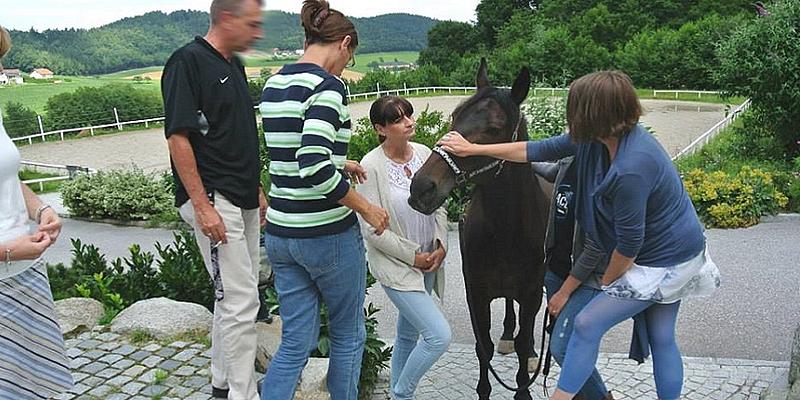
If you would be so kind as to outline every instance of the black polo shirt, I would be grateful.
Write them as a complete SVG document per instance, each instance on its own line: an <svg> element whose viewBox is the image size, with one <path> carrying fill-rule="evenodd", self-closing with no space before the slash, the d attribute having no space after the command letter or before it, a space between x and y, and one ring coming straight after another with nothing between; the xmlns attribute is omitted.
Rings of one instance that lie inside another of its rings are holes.
<svg viewBox="0 0 800 400"><path fill-rule="evenodd" d="M260 180L259 142L254 110L243 65L236 55L229 62L202 37L196 37L194 41L175 51L166 64L161 82L165 113L165 134L167 138L177 132L187 132L196 160L200 176L207 192L218 191L235 205L244 209L258 208L258 187ZM176 170L173 161L172 166L176 189L176 207L184 204L189 198Z"/></svg>

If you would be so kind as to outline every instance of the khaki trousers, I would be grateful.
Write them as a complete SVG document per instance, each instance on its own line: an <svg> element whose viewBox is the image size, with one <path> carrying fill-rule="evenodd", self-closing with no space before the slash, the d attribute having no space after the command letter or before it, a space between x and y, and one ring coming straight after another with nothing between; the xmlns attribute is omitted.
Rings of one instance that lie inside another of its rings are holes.
<svg viewBox="0 0 800 400"><path fill-rule="evenodd" d="M218 256L219 274L221 278L224 298L215 302L214 309L211 350L212 354L211 368L212 386L223 389L229 388L229 400L258 400L254 371L257 335L255 329L255 320L259 307L258 295L259 251L260 226L258 209L244 210L232 204L223 196L217 192L214 199L214 207L222 217L227 233L227 244L220 245L217 250ZM213 281L214 271L211 260L211 241L202 232L197 224L191 200L179 208L181 217L192 226L207 269Z"/></svg>

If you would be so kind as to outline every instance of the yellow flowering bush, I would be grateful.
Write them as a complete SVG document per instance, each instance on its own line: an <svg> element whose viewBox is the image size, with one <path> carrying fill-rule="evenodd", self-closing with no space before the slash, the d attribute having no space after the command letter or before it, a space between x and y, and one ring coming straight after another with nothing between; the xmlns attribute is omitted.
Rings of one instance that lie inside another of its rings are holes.
<svg viewBox="0 0 800 400"><path fill-rule="evenodd" d="M722 171L706 172L697 168L683 175L685 187L701 218L708 227L725 228L735 228L751 226L757 224L762 215L773 215L786 206L788 201L787 197L778 190L771 173L755 168L743 166L735 176Z"/></svg>

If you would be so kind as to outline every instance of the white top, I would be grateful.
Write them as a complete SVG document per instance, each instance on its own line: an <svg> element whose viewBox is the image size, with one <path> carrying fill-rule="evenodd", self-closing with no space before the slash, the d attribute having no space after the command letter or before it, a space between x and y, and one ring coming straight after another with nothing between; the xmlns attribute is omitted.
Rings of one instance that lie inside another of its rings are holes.
<svg viewBox="0 0 800 400"><path fill-rule="evenodd" d="M407 163L397 163L387 157L386 165L390 186L390 200L397 217L400 226L408 239L421 245L421 252L429 252L435 249L436 225L436 214L425 215L411 208L408 202L410 195L410 185L413 177L423 164L423 160L416 151ZM411 177L406 174L406 167L410 173Z"/></svg>
<svg viewBox="0 0 800 400"><path fill-rule="evenodd" d="M417 252L424 250L423 244L408 239L404 230L403 218L399 217L395 206L399 200L393 200L392 189L386 156L380 145L365 155L361 162L362 167L366 170L368 178L363 184L357 185L357 189L370 203L378 205L387 211L389 218L388 228L380 235L376 235L374 229L360 217L361 230L365 240L369 262L369 268L373 275L381 284L396 290L425 292L424 275L420 269L413 266ZM435 211L435 239L440 241L447 248L447 213L443 206ZM434 291L443 299L445 278L444 269L440 268L435 273ZM431 155L431 150L424 145L412 142L410 144L421 161ZM426 236L426 243L435 243L431 236ZM408 195L401 200L406 204ZM398 179L396 183L403 182Z"/></svg>
<svg viewBox="0 0 800 400"><path fill-rule="evenodd" d="M18 176L20 164L20 153L7 134L2 122L2 113L0 113L0 243L5 243L17 238L22 235L28 234L28 216ZM2 255L0 261L4 262L4 255Z"/></svg>

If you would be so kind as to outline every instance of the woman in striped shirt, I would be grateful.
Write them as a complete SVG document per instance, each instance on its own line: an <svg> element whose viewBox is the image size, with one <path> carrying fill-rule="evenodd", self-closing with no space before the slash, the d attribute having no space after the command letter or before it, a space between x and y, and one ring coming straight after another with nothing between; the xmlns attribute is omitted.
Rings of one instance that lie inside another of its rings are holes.
<svg viewBox="0 0 800 400"><path fill-rule="evenodd" d="M358 36L353 25L341 12L331 9L325 0L305 0L301 14L306 36L304 56L295 64L286 65L265 84L260 107L270 162L269 172L271 179L265 243L274 274L282 322L282 341L262 385L262 399L277 400L291 399L308 356L317 346L320 304L324 302L328 308L330 349L330 364L327 381L332 400L353 400L357 398L361 359L365 341L363 306L366 282L365 249L355 213L359 214L379 235L388 226L388 214L384 209L371 203L351 188L350 177L359 182L367 177L358 163L345 160L351 132L351 124L345 87L339 76L350 61L358 44Z"/></svg>

